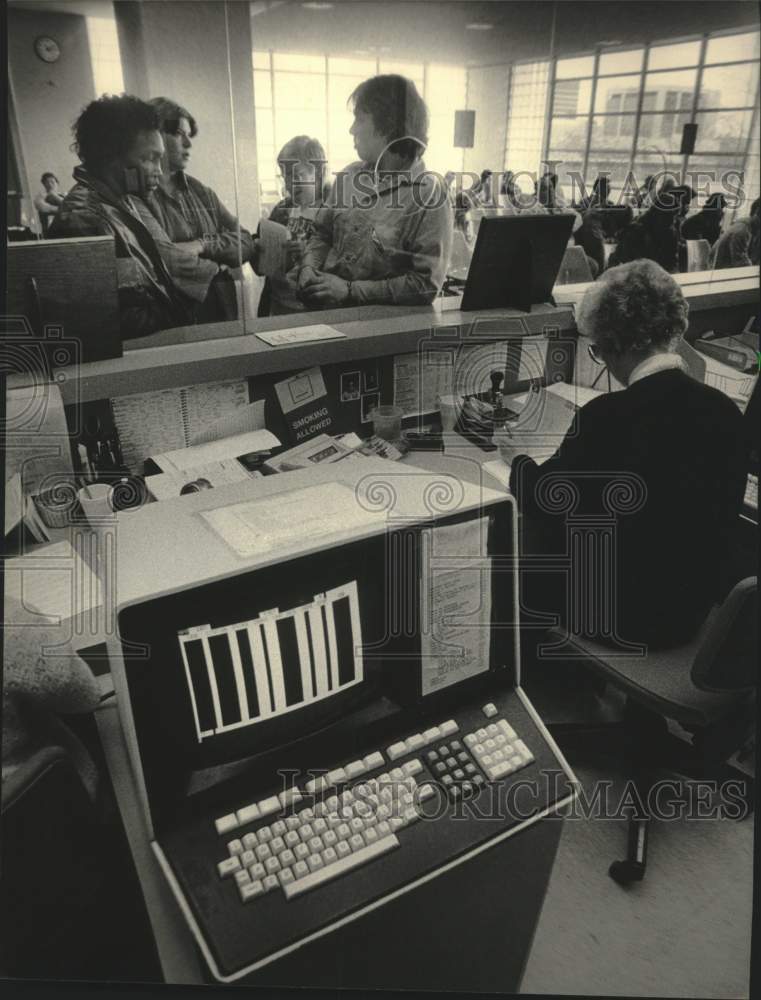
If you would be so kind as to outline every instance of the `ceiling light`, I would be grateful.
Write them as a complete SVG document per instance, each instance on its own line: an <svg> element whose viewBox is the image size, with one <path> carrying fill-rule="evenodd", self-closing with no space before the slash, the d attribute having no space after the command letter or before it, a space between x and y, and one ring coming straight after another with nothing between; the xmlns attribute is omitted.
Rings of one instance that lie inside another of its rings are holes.
<svg viewBox="0 0 761 1000"><path fill-rule="evenodd" d="M483 31L492 30L494 26L493 24L485 22L474 22L466 25L467 30L479 31Z"/></svg>
<svg viewBox="0 0 761 1000"><path fill-rule="evenodd" d="M306 9L318 11L322 11L331 9L335 6L333 2L323 2L323 0L307 0L307 2L303 2L301 6Z"/></svg>

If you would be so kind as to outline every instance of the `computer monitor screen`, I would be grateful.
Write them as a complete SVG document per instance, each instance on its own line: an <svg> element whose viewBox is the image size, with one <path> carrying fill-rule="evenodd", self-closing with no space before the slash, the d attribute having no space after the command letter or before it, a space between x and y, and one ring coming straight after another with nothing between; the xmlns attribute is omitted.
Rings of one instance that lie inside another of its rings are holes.
<svg viewBox="0 0 761 1000"><path fill-rule="evenodd" d="M529 214L482 219L461 305L462 310L498 308L514 308L529 312L532 305L552 301L552 292L566 247L570 238L575 217L572 212L552 214Z"/></svg>

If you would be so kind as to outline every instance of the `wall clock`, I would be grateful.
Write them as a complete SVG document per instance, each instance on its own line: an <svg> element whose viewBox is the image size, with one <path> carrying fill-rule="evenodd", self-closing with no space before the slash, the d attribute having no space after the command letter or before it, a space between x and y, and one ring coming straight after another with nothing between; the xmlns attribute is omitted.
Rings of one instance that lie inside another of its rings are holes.
<svg viewBox="0 0 761 1000"><path fill-rule="evenodd" d="M60 47L56 40L48 36L39 36L34 43L35 54L43 61L47 63L54 63L60 58L61 52Z"/></svg>

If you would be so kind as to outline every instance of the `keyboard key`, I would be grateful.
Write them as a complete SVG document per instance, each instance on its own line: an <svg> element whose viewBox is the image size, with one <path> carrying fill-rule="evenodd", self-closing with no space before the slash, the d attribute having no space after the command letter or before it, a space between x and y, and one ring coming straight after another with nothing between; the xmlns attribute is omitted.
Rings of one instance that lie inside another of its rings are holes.
<svg viewBox="0 0 761 1000"><path fill-rule="evenodd" d="M267 826L267 827L260 828L257 832L258 843L266 843L272 840L273 835L271 828Z"/></svg>
<svg viewBox="0 0 761 1000"><path fill-rule="evenodd" d="M363 837L366 843L373 843L378 839L378 835L377 831L374 826L370 826L363 831Z"/></svg>
<svg viewBox="0 0 761 1000"><path fill-rule="evenodd" d="M309 849L305 842L301 842L293 848L294 855L299 859L305 859L309 853Z"/></svg>
<svg viewBox="0 0 761 1000"><path fill-rule="evenodd" d="M241 863L240 858L236 855L229 857L218 863L217 867L219 876L222 878L230 877L241 868Z"/></svg>
<svg viewBox="0 0 761 1000"><path fill-rule="evenodd" d="M438 726L442 736L447 737L459 731L459 727L455 720L448 720Z"/></svg>
<svg viewBox="0 0 761 1000"><path fill-rule="evenodd" d="M450 748L452 753L455 754L459 752L463 749L462 743L458 740L454 740L450 742Z"/></svg>
<svg viewBox="0 0 761 1000"><path fill-rule="evenodd" d="M348 840L351 834L350 826L347 823L343 822L338 827L336 831L338 838L342 840Z"/></svg>
<svg viewBox="0 0 761 1000"><path fill-rule="evenodd" d="M265 890L261 881L257 880L240 887L240 897L243 902L247 902L265 894Z"/></svg>
<svg viewBox="0 0 761 1000"><path fill-rule="evenodd" d="M307 781L304 786L307 793L312 794L319 792L328 787L327 783L324 776L318 776Z"/></svg>
<svg viewBox="0 0 761 1000"><path fill-rule="evenodd" d="M228 851L230 856L237 854L242 854L244 848L241 840L237 839L229 842L227 846L228 846Z"/></svg>
<svg viewBox="0 0 761 1000"><path fill-rule="evenodd" d="M271 842L270 846L273 854L277 855L284 851L286 846L283 838L277 835Z"/></svg>
<svg viewBox="0 0 761 1000"><path fill-rule="evenodd" d="M390 823L385 819L378 823L376 828L379 835L381 837L387 836L391 831Z"/></svg>
<svg viewBox="0 0 761 1000"><path fill-rule="evenodd" d="M388 747L386 752L390 760L393 761L403 756L407 753L407 749L404 743L398 742Z"/></svg>
<svg viewBox="0 0 761 1000"><path fill-rule="evenodd" d="M266 870L264 866L261 862L257 862L248 868L252 880L263 879L266 874Z"/></svg>
<svg viewBox="0 0 761 1000"><path fill-rule="evenodd" d="M517 735L514 729L504 720L499 720L498 724L497 724L500 729L506 736L511 741L517 738Z"/></svg>
<svg viewBox="0 0 761 1000"><path fill-rule="evenodd" d="M311 872L323 867L323 860L319 854L310 854L307 860L307 864Z"/></svg>
<svg viewBox="0 0 761 1000"><path fill-rule="evenodd" d="M405 774L401 767L398 767L391 770L390 777L393 782L400 782L404 780Z"/></svg>
<svg viewBox="0 0 761 1000"><path fill-rule="evenodd" d="M366 770L373 770L384 765L384 759L382 755L378 750L364 757L363 762Z"/></svg>
<svg viewBox="0 0 761 1000"><path fill-rule="evenodd" d="M282 837L285 833L287 828L285 822L282 820L278 820L273 823L271 827L272 831L274 837Z"/></svg>
<svg viewBox="0 0 761 1000"><path fill-rule="evenodd" d="M262 883L263 887L265 891L270 891L279 887L279 881L276 875L272 874L268 874L264 879Z"/></svg>
<svg viewBox="0 0 761 1000"><path fill-rule="evenodd" d="M238 820L235 814L230 814L215 820L215 827L218 834L222 835L236 829L239 825Z"/></svg>
<svg viewBox="0 0 761 1000"><path fill-rule="evenodd" d="M270 857L265 862L265 869L268 874L276 873L281 867L278 858L274 857Z"/></svg>
<svg viewBox="0 0 761 1000"><path fill-rule="evenodd" d="M300 841L299 833L295 830L290 830L285 834L284 841L287 846L291 848L295 847Z"/></svg>
<svg viewBox="0 0 761 1000"><path fill-rule="evenodd" d="M345 857L351 854L351 848L346 840L340 840L336 845L336 852L339 858Z"/></svg>
<svg viewBox="0 0 761 1000"><path fill-rule="evenodd" d="M422 734L426 744L438 741L442 737L441 731L437 725L426 730Z"/></svg>
<svg viewBox="0 0 761 1000"><path fill-rule="evenodd" d="M528 760L533 760L533 755L526 745L523 740L517 739L514 744L516 751L522 756Z"/></svg>
<svg viewBox="0 0 761 1000"><path fill-rule="evenodd" d="M256 846L258 842L256 835L253 831L249 833L245 834L242 840L243 846L245 850L253 850Z"/></svg>
<svg viewBox="0 0 761 1000"><path fill-rule="evenodd" d="M287 847L279 856L280 860L282 866L289 867L293 865L296 859L294 852Z"/></svg>
<svg viewBox="0 0 761 1000"><path fill-rule="evenodd" d="M462 751L457 754L457 761L462 764L464 764L470 761L470 757L466 751Z"/></svg>
<svg viewBox="0 0 761 1000"><path fill-rule="evenodd" d="M353 761L345 766L345 772L347 776L347 779L352 779L364 773L367 769L367 768L363 761Z"/></svg>
<svg viewBox="0 0 761 1000"><path fill-rule="evenodd" d="M298 815L293 815L286 817L285 822L288 830L294 830L300 827L302 821Z"/></svg>
<svg viewBox="0 0 761 1000"><path fill-rule="evenodd" d="M328 827L326 820L320 817L317 817L312 824L315 834L319 836L323 834L327 831Z"/></svg>
<svg viewBox="0 0 761 1000"><path fill-rule="evenodd" d="M422 734L414 734L405 740L405 745L408 751L414 751L425 745L425 741Z"/></svg>
<svg viewBox="0 0 761 1000"><path fill-rule="evenodd" d="M473 748L478 741L476 735L473 733L465 735L464 740L467 747Z"/></svg>
<svg viewBox="0 0 761 1000"><path fill-rule="evenodd" d="M445 763L440 761L436 764L434 769L437 774L444 775L447 771L447 767Z"/></svg>
<svg viewBox="0 0 761 1000"><path fill-rule="evenodd" d="M496 747L494 739L489 737L485 740L484 745L488 752L492 752Z"/></svg>
<svg viewBox="0 0 761 1000"><path fill-rule="evenodd" d="M354 833L349 839L349 844L353 851L360 850L364 845L364 840L360 833Z"/></svg>
<svg viewBox="0 0 761 1000"><path fill-rule="evenodd" d="M436 750L431 750L426 755L426 760L431 764L435 763L440 760L440 756Z"/></svg>
<svg viewBox="0 0 761 1000"><path fill-rule="evenodd" d="M491 723L486 726L487 736L493 738L500 733L499 727L496 723Z"/></svg>
<svg viewBox="0 0 761 1000"><path fill-rule="evenodd" d="M484 743L488 737L488 732L483 728L481 728L475 732L479 743Z"/></svg>
<svg viewBox="0 0 761 1000"><path fill-rule="evenodd" d="M305 823L299 830L299 836L303 842L308 842L314 835L314 831L312 827L309 823Z"/></svg>
<svg viewBox="0 0 761 1000"><path fill-rule="evenodd" d="M351 819L349 826L352 833L358 833L363 830L365 825L360 817L355 817Z"/></svg>
<svg viewBox="0 0 761 1000"><path fill-rule="evenodd" d="M439 755L444 758L448 757L450 753L450 749L447 745L443 744L443 745L439 746L438 751Z"/></svg>
<svg viewBox="0 0 761 1000"><path fill-rule="evenodd" d="M463 770L458 767L453 773L454 780L461 781L465 778L465 774Z"/></svg>
<svg viewBox="0 0 761 1000"><path fill-rule="evenodd" d="M450 775L446 774L442 779L442 783L447 787L453 785L453 779Z"/></svg>
<svg viewBox="0 0 761 1000"><path fill-rule="evenodd" d="M445 763L450 770L455 768L457 765L457 760L451 756L446 759Z"/></svg>
<svg viewBox="0 0 761 1000"><path fill-rule="evenodd" d="M300 791L295 785L278 794L278 799L282 807L289 805L296 804L302 800L302 795Z"/></svg>
<svg viewBox="0 0 761 1000"><path fill-rule="evenodd" d="M392 831L395 831L404 826L404 822L402 818L397 815L393 815L388 821Z"/></svg>
<svg viewBox="0 0 761 1000"><path fill-rule="evenodd" d="M329 829L322 836L323 841L326 847L334 847L338 840L338 837L335 830Z"/></svg>
<svg viewBox="0 0 761 1000"><path fill-rule="evenodd" d="M418 801L424 801L426 800L435 794L435 789L429 782L419 787L418 792Z"/></svg>
<svg viewBox="0 0 761 1000"><path fill-rule="evenodd" d="M239 825L243 825L254 821L260 818L260 813L258 805L255 802L238 810L237 817Z"/></svg>
<svg viewBox="0 0 761 1000"><path fill-rule="evenodd" d="M335 785L343 783L348 779L344 768L338 768L328 772L327 779L330 785Z"/></svg>
<svg viewBox="0 0 761 1000"><path fill-rule="evenodd" d="M301 878L309 874L309 868L305 861L301 860L297 861L293 867L293 872L296 879Z"/></svg>
<svg viewBox="0 0 761 1000"><path fill-rule="evenodd" d="M471 775L477 772L476 766L472 763L474 762L470 762L466 763L464 769L467 775Z"/></svg>
<svg viewBox="0 0 761 1000"><path fill-rule="evenodd" d="M298 815L299 818L302 823L309 821L315 818L315 813L311 807L307 807L301 811Z"/></svg>
<svg viewBox="0 0 761 1000"><path fill-rule="evenodd" d="M281 808L279 800L276 796L273 796L260 801L258 805L260 816L263 817L273 813L279 812L280 808Z"/></svg>
<svg viewBox="0 0 761 1000"><path fill-rule="evenodd" d="M291 883L296 879L292 871L289 867L287 867L282 869L278 874L278 879L282 887Z"/></svg>
<svg viewBox="0 0 761 1000"><path fill-rule="evenodd" d="M498 714L498 711L496 707L493 703L488 703L487 705L483 706L482 710L484 715L488 718L492 718Z"/></svg>
<svg viewBox="0 0 761 1000"><path fill-rule="evenodd" d="M234 878L239 887L240 886L250 883L252 880L248 870L244 868L244 869L239 870L234 873Z"/></svg>
<svg viewBox="0 0 761 1000"><path fill-rule="evenodd" d="M418 759L414 759L405 763L402 768L405 776L413 776L423 770L422 762Z"/></svg>
<svg viewBox="0 0 761 1000"><path fill-rule="evenodd" d="M411 804L404 811L402 815L402 819L405 825L410 824L420 819L418 812Z"/></svg>
<svg viewBox="0 0 761 1000"><path fill-rule="evenodd" d="M264 843L265 844L259 844L255 850L256 857L261 861L265 861L272 853L268 844Z"/></svg>
<svg viewBox="0 0 761 1000"><path fill-rule="evenodd" d="M317 836L310 838L308 845L311 853L319 853L324 849L324 845L321 837Z"/></svg>
<svg viewBox="0 0 761 1000"><path fill-rule="evenodd" d="M289 900L297 896L344 874L376 858L398 846L400 841L392 834L369 845L365 845L353 853L341 857L338 850L339 857L337 861L305 876L284 887L285 897Z"/></svg>
<svg viewBox="0 0 761 1000"><path fill-rule="evenodd" d="M256 862L256 857L254 849L250 849L243 852L240 856L241 865L245 867L252 865Z"/></svg>
<svg viewBox="0 0 761 1000"><path fill-rule="evenodd" d="M522 767L524 763L523 759L520 755L516 754L509 760L514 769L518 769Z"/></svg>
<svg viewBox="0 0 761 1000"><path fill-rule="evenodd" d="M336 861L338 857L336 850L332 847L326 847L322 853L322 858L325 865L330 864Z"/></svg>

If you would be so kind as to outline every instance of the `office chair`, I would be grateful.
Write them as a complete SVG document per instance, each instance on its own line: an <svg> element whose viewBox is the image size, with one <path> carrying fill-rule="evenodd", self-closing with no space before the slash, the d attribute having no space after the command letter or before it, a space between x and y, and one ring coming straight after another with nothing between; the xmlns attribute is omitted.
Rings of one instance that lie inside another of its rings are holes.
<svg viewBox="0 0 761 1000"><path fill-rule="evenodd" d="M640 800L646 804L652 784L651 771L667 769L696 779L716 775L744 780L747 789L746 806L753 807L753 782L742 771L723 763L746 744L753 720L757 662L757 576L739 581L721 605L714 608L696 635L681 647L650 651L644 656L627 656L603 644L578 635L550 634L546 642L562 641L594 672L596 678L618 689L627 699L623 722L589 726L575 723L550 725L551 733L569 757L588 752L597 757L611 754L630 758L636 746L633 778ZM622 886L643 879L646 868L649 815L634 816L629 820L627 857L610 865L609 875ZM692 735L690 743L669 734L666 721L671 719Z"/></svg>

